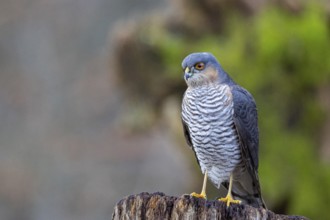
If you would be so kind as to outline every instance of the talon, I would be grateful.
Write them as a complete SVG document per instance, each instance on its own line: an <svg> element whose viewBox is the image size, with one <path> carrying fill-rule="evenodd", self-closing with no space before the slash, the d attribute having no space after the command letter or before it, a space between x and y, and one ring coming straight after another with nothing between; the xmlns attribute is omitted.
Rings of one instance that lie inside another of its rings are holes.
<svg viewBox="0 0 330 220"><path fill-rule="evenodd" d="M239 200L234 200L231 193L232 187L233 178L231 174L230 176L229 185L227 196L224 198L222 198L218 199L218 200L226 203L227 205L228 208L230 205L230 203L240 204L242 202Z"/></svg>
<svg viewBox="0 0 330 220"><path fill-rule="evenodd" d="M200 194L194 192L190 194L192 196L197 198L201 198L205 199L207 198L206 194L206 190L207 176L207 171L205 171L203 183L202 190Z"/></svg>
<svg viewBox="0 0 330 220"><path fill-rule="evenodd" d="M239 204L242 202L239 200L234 200L231 195L227 195L225 198L221 198L217 200L227 203L226 204L228 208L230 205L230 203Z"/></svg>
<svg viewBox="0 0 330 220"><path fill-rule="evenodd" d="M194 192L190 194L192 196L197 198L201 198L206 199L206 194L202 192L203 193L199 194Z"/></svg>

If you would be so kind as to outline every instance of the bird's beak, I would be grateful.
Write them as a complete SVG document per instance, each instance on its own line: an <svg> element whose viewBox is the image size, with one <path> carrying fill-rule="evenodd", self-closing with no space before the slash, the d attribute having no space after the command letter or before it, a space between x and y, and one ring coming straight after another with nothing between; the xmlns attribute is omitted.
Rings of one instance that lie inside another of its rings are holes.
<svg viewBox="0 0 330 220"><path fill-rule="evenodd" d="M192 71L191 73L189 67L186 67L184 72L185 72L184 76L185 80L187 80L193 75Z"/></svg>

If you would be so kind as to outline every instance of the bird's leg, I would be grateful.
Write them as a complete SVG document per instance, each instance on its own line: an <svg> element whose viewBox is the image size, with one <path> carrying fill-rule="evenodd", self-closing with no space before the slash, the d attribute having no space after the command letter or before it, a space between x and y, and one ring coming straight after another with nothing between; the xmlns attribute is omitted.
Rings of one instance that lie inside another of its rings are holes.
<svg viewBox="0 0 330 220"><path fill-rule="evenodd" d="M239 200L234 200L231 193L232 188L232 184L233 180L232 174L231 173L230 178L228 192L225 198L220 198L219 200L223 202L226 202L228 208L230 205L230 203L240 204L242 202Z"/></svg>
<svg viewBox="0 0 330 220"><path fill-rule="evenodd" d="M206 169L204 176L203 184L201 193L199 194L194 192L190 194L191 196L199 198L203 198L206 199L206 193L207 177L207 171Z"/></svg>

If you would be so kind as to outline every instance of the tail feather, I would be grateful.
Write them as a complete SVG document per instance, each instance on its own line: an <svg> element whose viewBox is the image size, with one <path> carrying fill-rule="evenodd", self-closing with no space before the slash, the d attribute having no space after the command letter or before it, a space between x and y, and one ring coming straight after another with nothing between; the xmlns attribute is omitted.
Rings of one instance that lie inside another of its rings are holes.
<svg viewBox="0 0 330 220"><path fill-rule="evenodd" d="M242 201L243 204L247 204L257 208L263 207L261 208L267 209L267 208L263 199L261 195L259 194L253 194L255 195L248 194L242 195L244 194L238 194L234 191L232 191L232 196L233 194L234 199L238 199L238 200Z"/></svg>

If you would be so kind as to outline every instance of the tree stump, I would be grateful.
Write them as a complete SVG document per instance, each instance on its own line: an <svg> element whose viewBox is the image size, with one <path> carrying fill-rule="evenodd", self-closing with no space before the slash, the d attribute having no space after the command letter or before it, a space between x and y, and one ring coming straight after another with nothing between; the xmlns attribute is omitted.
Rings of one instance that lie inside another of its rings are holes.
<svg viewBox="0 0 330 220"><path fill-rule="evenodd" d="M136 220L147 219L204 219L234 220L243 219L250 220L254 219L271 220L307 220L307 218L302 216L289 216L276 214L268 210L261 208L256 208L246 205L231 204L228 208L224 202L216 201L212 201L196 198L189 195L184 195L179 197L168 196L160 192L150 194L145 192L135 195L131 195L119 201L115 207L112 217L113 220L125 220L132 219Z"/></svg>

